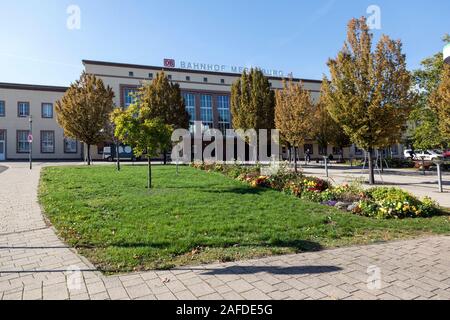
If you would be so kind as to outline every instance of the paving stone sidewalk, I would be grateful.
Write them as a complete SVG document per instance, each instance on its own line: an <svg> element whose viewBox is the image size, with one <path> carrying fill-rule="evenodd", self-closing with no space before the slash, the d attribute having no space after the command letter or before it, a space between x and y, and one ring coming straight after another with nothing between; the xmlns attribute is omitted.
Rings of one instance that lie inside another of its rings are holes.
<svg viewBox="0 0 450 320"><path fill-rule="evenodd" d="M31 173L24 164L11 164L7 170L0 174L0 300L10 300L111 299L147 299L152 300L185 299L254 299L258 300L273 299L450 299L450 237L436 237L366 246L346 248L233 263L219 264L190 268L106 277L99 272L87 261L60 241L52 228L45 223L37 201L37 190L41 165L36 167ZM376 281L378 273L381 277L381 284Z"/></svg>

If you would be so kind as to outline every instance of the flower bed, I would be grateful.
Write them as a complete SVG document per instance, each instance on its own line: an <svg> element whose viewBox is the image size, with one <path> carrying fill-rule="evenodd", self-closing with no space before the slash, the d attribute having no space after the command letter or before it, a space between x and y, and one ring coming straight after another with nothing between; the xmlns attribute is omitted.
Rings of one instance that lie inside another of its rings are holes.
<svg viewBox="0 0 450 320"><path fill-rule="evenodd" d="M378 187L367 190L356 184L352 185L347 184L336 186L331 185L328 181L314 177L308 177L301 174L296 174L282 167L277 174L270 176L261 175L261 166L247 166L195 163L191 166L201 170L220 173L248 184L254 188L268 188L289 194L302 199L327 205L359 215L381 219L396 219L426 217L436 216L440 214L439 206L430 198L419 199L401 189Z"/></svg>

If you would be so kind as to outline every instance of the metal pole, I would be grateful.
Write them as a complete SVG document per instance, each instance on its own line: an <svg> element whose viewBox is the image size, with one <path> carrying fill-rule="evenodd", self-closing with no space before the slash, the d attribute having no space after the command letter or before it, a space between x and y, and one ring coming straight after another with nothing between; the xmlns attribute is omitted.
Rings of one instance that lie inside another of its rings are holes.
<svg viewBox="0 0 450 320"><path fill-rule="evenodd" d="M422 159L422 163L423 175L426 175L425 162L425 157L422 156L421 159Z"/></svg>
<svg viewBox="0 0 450 320"><path fill-rule="evenodd" d="M438 178L439 190L440 193L443 193L442 175L441 165L439 162L437 165Z"/></svg>
<svg viewBox="0 0 450 320"><path fill-rule="evenodd" d="M33 144L32 139L30 139L29 144L29 166L31 171L33 166L32 163L32 150ZM30 114L29 121L29 139L32 135L32 117Z"/></svg>
<svg viewBox="0 0 450 320"><path fill-rule="evenodd" d="M325 155L323 158L324 158L325 168L326 172L326 176L328 179L329 175L328 164L328 159Z"/></svg>

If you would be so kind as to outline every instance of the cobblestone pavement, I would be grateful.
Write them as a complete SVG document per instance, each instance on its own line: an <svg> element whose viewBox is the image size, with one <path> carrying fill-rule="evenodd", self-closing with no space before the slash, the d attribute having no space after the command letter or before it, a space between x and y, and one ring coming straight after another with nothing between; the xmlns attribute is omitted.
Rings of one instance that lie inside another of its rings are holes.
<svg viewBox="0 0 450 320"><path fill-rule="evenodd" d="M71 299L183 299L254 299L258 300L273 299L450 299L450 237L437 237L375 245L346 248L233 263L219 264L190 268L106 277L99 272L87 261L78 255L57 238L53 229L44 222L37 200L37 191L40 165L31 172L22 164L11 164L9 169L0 174L0 300ZM379 274L381 282L377 282Z"/></svg>

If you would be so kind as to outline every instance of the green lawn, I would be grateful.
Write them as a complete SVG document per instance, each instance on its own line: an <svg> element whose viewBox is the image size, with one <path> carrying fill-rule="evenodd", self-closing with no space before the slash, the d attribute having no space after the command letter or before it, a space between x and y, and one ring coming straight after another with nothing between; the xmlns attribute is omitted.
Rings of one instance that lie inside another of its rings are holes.
<svg viewBox="0 0 450 320"><path fill-rule="evenodd" d="M394 221L380 221L357 216L328 207L306 202L276 191L253 189L244 184L215 173L209 173L183 166L178 176L173 166L153 167L154 189L149 193L146 188L146 166L124 166L120 174L111 166L90 167L63 167L47 168L43 170L39 196L45 212L63 239L76 248L102 270L108 273L170 268L182 265L234 260L320 249L339 246L450 232L450 217Z"/></svg>

